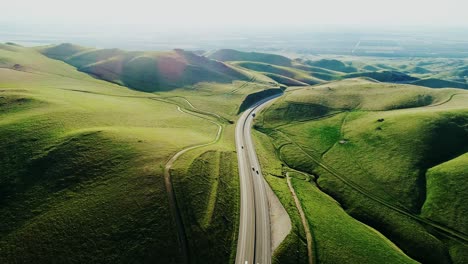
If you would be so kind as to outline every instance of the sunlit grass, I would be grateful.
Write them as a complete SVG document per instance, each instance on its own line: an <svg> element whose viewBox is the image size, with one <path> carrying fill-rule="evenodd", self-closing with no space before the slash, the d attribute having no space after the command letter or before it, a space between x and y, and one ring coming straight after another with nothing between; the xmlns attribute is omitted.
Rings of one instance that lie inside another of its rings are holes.
<svg viewBox="0 0 468 264"><path fill-rule="evenodd" d="M378 197L417 216L427 198L436 197L441 195L434 186L433 167L442 163L448 167L443 170L449 175L450 162L444 163L466 153L468 144L466 127L467 111L466 91L454 89L431 89L413 86L376 83L363 80L347 80L309 88L292 90L267 109L260 123L260 130L273 138L282 161L292 168L317 175L319 188L339 200L350 215L376 228L393 241L410 256L421 261L437 258L440 263L448 260L443 243L451 244L451 253L461 244L448 242L415 222L367 198ZM443 192L445 199L435 198L428 206L428 211L423 215L438 222L442 219L454 219L462 210L457 206L463 202L463 192L454 190L449 192ZM463 186L458 177L451 177L447 185ZM452 220L450 226L455 230L465 232ZM440 208L443 204L444 210L431 211L432 202ZM464 254L453 253L451 257L459 259ZM340 178L323 167L331 168ZM303 197L308 194L299 192Z"/></svg>

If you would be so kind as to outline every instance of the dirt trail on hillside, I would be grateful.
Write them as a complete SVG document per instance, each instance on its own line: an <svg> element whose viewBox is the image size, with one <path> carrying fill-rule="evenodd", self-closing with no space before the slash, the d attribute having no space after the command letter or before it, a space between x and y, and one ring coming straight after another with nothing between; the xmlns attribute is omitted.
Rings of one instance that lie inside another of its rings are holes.
<svg viewBox="0 0 468 264"><path fill-rule="evenodd" d="M169 161L165 164L164 175L165 185L168 196L169 204L173 217L176 222L176 225L179 243L181 247L181 253L184 263L189 263L190 256L189 258L188 244L185 230L182 219L177 202L176 196L174 191L171 177L170 172L173 165L176 160L183 154L191 150L202 147L210 145L216 143L219 139L221 135L222 130L222 126L216 122L206 119L208 121L218 126L218 130L216 136L214 140L207 143L191 146L181 150L172 156ZM199 116L183 110L180 106L177 106L177 110L183 113L189 114L198 117L203 118Z"/></svg>
<svg viewBox="0 0 468 264"><path fill-rule="evenodd" d="M299 200L291 183L291 181L288 173L287 176L287 180L288 186L293 197L297 208L299 212L305 232L306 233L307 247L308 254L309 264L313 264L314 263L313 252L312 253L313 246L313 242L311 233L309 227L308 222L306 218Z"/></svg>

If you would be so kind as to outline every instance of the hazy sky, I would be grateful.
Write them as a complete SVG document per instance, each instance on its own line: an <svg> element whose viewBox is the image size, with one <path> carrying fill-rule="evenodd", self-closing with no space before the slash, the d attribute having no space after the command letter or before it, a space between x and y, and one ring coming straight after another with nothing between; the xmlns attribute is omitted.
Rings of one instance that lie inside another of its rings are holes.
<svg viewBox="0 0 468 264"><path fill-rule="evenodd" d="M54 23L67 24L91 24L95 23L108 25L127 24L150 24L165 28L199 26L208 27L237 26L245 26L254 25L260 27L279 25L289 26L294 25L367 25L373 26L386 25L399 25L403 24L433 26L468 26L468 0L348 0L227 0L171 0L167 1L155 0L131 0L127 1L113 0L80 0L76 1L58 0L17 0L13 1L3 1L1 5L2 14L0 18L0 23L8 23L29 24L33 23L46 24Z"/></svg>

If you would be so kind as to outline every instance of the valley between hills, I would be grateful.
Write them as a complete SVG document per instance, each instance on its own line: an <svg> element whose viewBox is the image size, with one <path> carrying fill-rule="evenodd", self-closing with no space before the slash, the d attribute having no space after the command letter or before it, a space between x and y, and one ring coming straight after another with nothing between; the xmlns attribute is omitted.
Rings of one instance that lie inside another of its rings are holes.
<svg viewBox="0 0 468 264"><path fill-rule="evenodd" d="M468 68L466 59L421 57L384 59L371 57L292 58L276 54L221 49L212 51L129 51L117 49L98 49L69 44L29 47L6 42L0 46L0 263L244 263L245 259L269 263L468 263L468 181Z"/></svg>

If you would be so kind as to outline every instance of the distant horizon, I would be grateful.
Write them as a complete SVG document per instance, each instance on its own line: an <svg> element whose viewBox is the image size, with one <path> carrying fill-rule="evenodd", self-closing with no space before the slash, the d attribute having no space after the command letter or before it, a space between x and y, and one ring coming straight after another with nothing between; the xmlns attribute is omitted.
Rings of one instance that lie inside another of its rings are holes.
<svg viewBox="0 0 468 264"><path fill-rule="evenodd" d="M147 25L123 25L118 27L114 25L101 25L90 27L66 24L49 26L45 24L30 25L26 24L0 24L0 42L12 42L25 46L39 46L52 44L69 43L96 48L117 48L125 50L171 50L177 48L189 50L211 50L227 48L249 51L257 51L291 53L349 54L353 48L360 40L384 41L393 43L393 50L397 46L408 47L413 51L415 46L420 48L426 46L436 51L451 43L457 46L458 55L464 57L468 56L468 50L463 47L468 47L468 28L442 26L438 28L417 27L413 26L373 27L360 27L352 25L341 26L337 25L303 26L299 27L287 26L272 28L251 27L247 29L240 27L214 28L197 30L193 28L168 31L161 31L159 27ZM408 57L415 53L403 53Z"/></svg>
<svg viewBox="0 0 468 264"><path fill-rule="evenodd" d="M448 0L444 1L428 0L394 0L390 3L382 3L378 1L366 0L345 1L333 0L318 2L312 2L305 0L274 1L262 0L217 1L211 0L188 1L180 0L175 0L168 2L158 2L147 0L137 0L121 2L106 0L83 0L78 3L70 3L66 1L53 0L33 1L26 0L22 1L8 1L2 4L2 17L0 17L0 24L16 24L56 26L61 25L79 25L84 26L103 25L112 26L131 25L145 25L168 30L197 28L252 28L305 27L328 25L339 25L365 27L388 27L392 26L403 27L428 27L432 28L451 27L468 27L468 18L465 13L468 8L468 2L461 0Z"/></svg>
<svg viewBox="0 0 468 264"><path fill-rule="evenodd" d="M177 34L190 32L203 33L217 32L222 31L226 33L230 33L242 30L243 33L267 33L280 32L288 30L296 31L329 32L330 30L341 31L361 31L365 32L380 31L402 33L418 31L423 32L433 32L449 30L457 30L468 31L468 24L464 25L455 25L443 24L439 25L419 24L354 24L350 23L346 24L328 24L324 23L310 24L293 24L276 25L272 26L259 24L245 25L221 25L217 24L209 25L180 25L169 28L162 25L147 23L140 23L136 24L128 23L101 23L97 24L93 22L73 23L41 22L6 22L0 21L0 32L5 32L5 29L13 30L72 33L77 32L93 32L105 30L113 31L130 30L136 30L142 32L164 33L177 35Z"/></svg>

